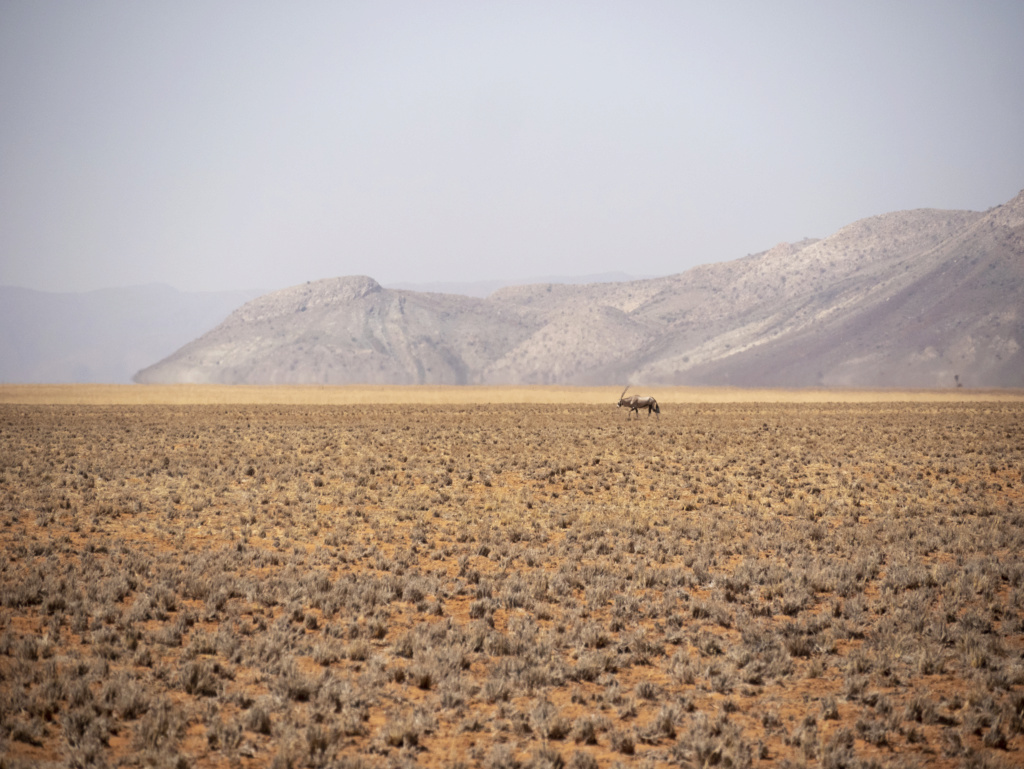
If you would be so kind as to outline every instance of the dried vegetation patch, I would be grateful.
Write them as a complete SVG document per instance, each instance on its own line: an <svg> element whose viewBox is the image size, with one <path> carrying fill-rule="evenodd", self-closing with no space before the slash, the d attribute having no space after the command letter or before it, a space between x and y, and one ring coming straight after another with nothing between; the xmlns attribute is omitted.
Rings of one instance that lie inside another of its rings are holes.
<svg viewBox="0 0 1024 769"><path fill-rule="evenodd" d="M701 766L1021 765L1024 761L1024 514L1024 404L755 404L675 405L659 419L628 420L612 407L575 405L205 406L0 406L0 761L6 766L611 766L621 764Z"/></svg>

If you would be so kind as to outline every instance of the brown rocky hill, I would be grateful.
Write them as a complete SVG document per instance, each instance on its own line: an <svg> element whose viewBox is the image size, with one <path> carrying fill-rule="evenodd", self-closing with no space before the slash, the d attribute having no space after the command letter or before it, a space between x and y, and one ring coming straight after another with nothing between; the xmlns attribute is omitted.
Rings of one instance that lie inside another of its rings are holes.
<svg viewBox="0 0 1024 769"><path fill-rule="evenodd" d="M384 289L368 276L324 280L268 294L246 304L213 330L135 376L136 382L614 384L622 383L763 386L946 387L1024 387L1024 198L1024 194L988 212L912 210L860 220L823 239L781 244L766 252L657 279L584 285L548 284L508 287L483 298Z"/></svg>

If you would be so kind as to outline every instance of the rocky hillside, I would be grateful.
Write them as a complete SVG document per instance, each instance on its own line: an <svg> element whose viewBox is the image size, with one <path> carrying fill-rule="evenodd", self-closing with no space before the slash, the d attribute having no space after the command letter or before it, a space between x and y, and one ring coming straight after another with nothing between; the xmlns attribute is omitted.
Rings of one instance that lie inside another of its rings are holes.
<svg viewBox="0 0 1024 769"><path fill-rule="evenodd" d="M859 220L824 239L784 244L740 260L703 266L661 279L583 285L545 284L504 288L484 298L384 289L368 276L324 280L268 294L246 304L215 329L135 376L137 382L305 383L722 384L743 386L1024 387L1024 194L988 212L913 210Z"/></svg>

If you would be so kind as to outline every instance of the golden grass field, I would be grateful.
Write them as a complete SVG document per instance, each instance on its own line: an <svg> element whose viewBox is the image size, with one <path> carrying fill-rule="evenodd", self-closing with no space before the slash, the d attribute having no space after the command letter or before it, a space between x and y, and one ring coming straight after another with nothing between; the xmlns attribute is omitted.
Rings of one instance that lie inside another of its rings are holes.
<svg viewBox="0 0 1024 769"><path fill-rule="evenodd" d="M339 386L177 385L22 385L0 384L0 403L84 405L209 404L339 405L352 404L484 404L488 403L615 404L620 389L611 387L510 386L406 386L384 385ZM1024 402L1024 389L1008 390L863 390L817 389L792 390L713 387L658 387L643 389L642 394L654 396L660 403L830 403L913 402ZM639 392L631 387L630 394Z"/></svg>
<svg viewBox="0 0 1024 769"><path fill-rule="evenodd" d="M653 389L663 414L630 418L614 405L621 388L301 388L0 386L0 767L90 766L233 767L1024 766L1024 401L1019 392L870 392Z"/></svg>

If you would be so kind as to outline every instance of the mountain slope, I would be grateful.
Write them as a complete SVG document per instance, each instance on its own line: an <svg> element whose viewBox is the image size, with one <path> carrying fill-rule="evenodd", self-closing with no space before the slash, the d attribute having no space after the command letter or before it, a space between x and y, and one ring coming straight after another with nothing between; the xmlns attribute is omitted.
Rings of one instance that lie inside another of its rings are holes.
<svg viewBox="0 0 1024 769"><path fill-rule="evenodd" d="M779 315L784 321L784 332L751 334L735 352L718 349L714 355L687 371L692 382L756 382L770 386L808 386L943 387L959 383L969 386L1024 386L1024 371L1019 346L1024 338L1021 309L1024 304L1024 195L1014 201L987 214L942 219L945 212L909 212L907 216L889 215L867 223L874 229L906 228L909 221L932 221L939 238L924 237L904 248L892 249L885 258L865 268L863 275L852 274L794 298ZM860 250L862 238L851 240L843 250L847 256ZM817 250L832 245L826 240L808 250Z"/></svg>
<svg viewBox="0 0 1024 769"><path fill-rule="evenodd" d="M856 222L823 239L787 244L735 261L703 266L665 278L587 285L545 284L502 288L485 298L388 290L366 277L334 278L269 294L241 307L220 326L135 376L138 382L207 382L611 384L635 381L650 384L729 384L741 386L844 386L881 387L1024 386L1024 194L986 213L924 209L886 214Z"/></svg>
<svg viewBox="0 0 1024 769"><path fill-rule="evenodd" d="M461 296L386 290L369 277L358 276L323 280L268 294L243 306L218 327L178 351L172 357L136 374L137 382L332 384L355 382L370 384L466 383L479 380L475 372L534 330L526 316L514 308L494 309L483 300Z"/></svg>

